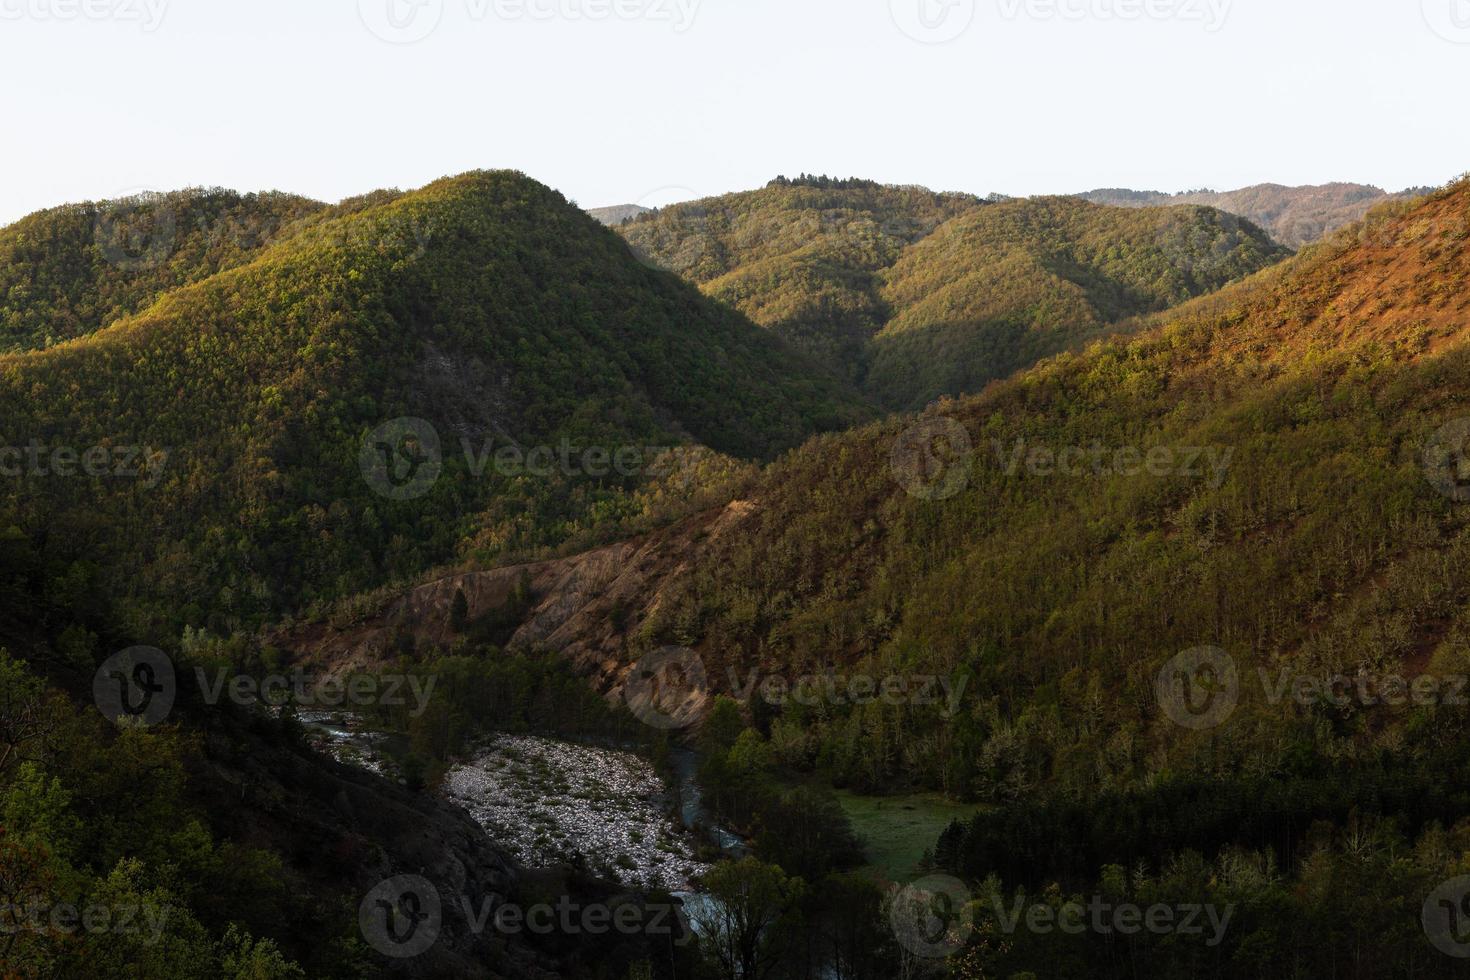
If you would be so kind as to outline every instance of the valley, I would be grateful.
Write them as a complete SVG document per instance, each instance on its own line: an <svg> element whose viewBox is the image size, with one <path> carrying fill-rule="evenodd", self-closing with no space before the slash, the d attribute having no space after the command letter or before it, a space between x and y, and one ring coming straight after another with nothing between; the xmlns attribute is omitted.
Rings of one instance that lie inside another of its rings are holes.
<svg viewBox="0 0 1470 980"><path fill-rule="evenodd" d="M789 0L342 0L334 3L138 0L0 0L0 77L11 98L0 193L0 980L1463 980L1470 957L1470 166L1464 115L1470 0L1327 4L1234 0Z"/></svg>
<svg viewBox="0 0 1470 980"><path fill-rule="evenodd" d="M1453 705L1273 697L1241 677L1451 676L1465 671L1466 536L1455 461L1470 300L1470 188L1462 181L1380 209L1293 255L1250 224L1204 206L1114 208L1063 198L991 200L862 182L793 182L640 215L609 230L526 176L496 171L321 208L294 198L163 197L145 204L295 214L248 249L205 251L166 275L82 276L71 294L75 337L43 338L21 319L0 369L8 442L56 447L165 447L147 480L31 474L2 486L3 641L12 733L48 706L65 753L15 741L5 796L32 860L66 880L108 882L118 857L178 883L194 937L232 922L211 896L254 909L246 924L261 963L309 963L312 974L595 976L608 956L627 971L708 969L728 918L759 893L787 971L942 969L962 952L991 973L1185 977L1211 962L1283 979L1338 971L1345 937L1364 930L1384 938L1357 975L1388 978L1402 961L1447 976L1424 930L1397 913L1460 872L1468 805L1454 781L1469 735ZM998 893L1061 910L1075 899L1232 910L1211 947L1174 936L1007 934ZM328 948L314 937L355 931L343 910L406 878L440 898L434 943L400 962L391 932ZM651 910L684 900L694 935L506 932L495 912L554 904ZM166 782L138 847L88 829L92 803L127 791L97 775L112 765ZM351 711L267 708L234 695L298 673L361 695ZM922 943L904 923L940 889L971 924L962 942ZM74 707L116 683L123 708L167 694L163 726L137 727ZM1231 697L1170 698L1209 670ZM34 962L78 962L70 947L28 937ZM154 651L142 672L108 666L138 647ZM204 698L183 682L199 673L219 680ZM1374 900L1344 907L1335 880ZM1330 920L1333 943L1299 941Z"/></svg>

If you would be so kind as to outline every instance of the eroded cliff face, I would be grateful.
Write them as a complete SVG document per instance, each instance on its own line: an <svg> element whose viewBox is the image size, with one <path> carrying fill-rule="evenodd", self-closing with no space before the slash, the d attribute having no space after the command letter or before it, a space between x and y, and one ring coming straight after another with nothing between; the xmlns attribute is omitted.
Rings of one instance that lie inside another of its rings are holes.
<svg viewBox="0 0 1470 980"><path fill-rule="evenodd" d="M450 648L458 636L450 620L455 594L464 592L471 620L506 607L521 584L528 585L533 602L511 634L507 649L544 649L560 654L601 691L615 698L635 658L630 652L630 640L665 601L672 584L693 569L723 536L741 534L741 525L756 509L749 501L735 501L653 533L569 557L495 569L448 574L387 598L375 609L349 623L320 622L272 631L267 641L290 654L298 665L329 676L377 668L408 648L419 652Z"/></svg>

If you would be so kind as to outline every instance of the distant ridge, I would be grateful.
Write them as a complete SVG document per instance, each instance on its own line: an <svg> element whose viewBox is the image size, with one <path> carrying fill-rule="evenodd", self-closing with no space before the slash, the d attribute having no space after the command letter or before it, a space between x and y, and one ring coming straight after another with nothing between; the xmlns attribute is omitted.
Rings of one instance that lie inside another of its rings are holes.
<svg viewBox="0 0 1470 980"><path fill-rule="evenodd" d="M1427 194L1432 188L1419 187L1391 193L1371 185L1338 182L1292 187L1270 183L1255 185L1227 192L1217 192L1205 189L1175 193L1111 188L1099 189L1076 195L1094 203L1127 207L1143 207L1176 204L1190 204L1210 206L1256 223L1268 231L1277 241L1294 248L1316 241L1344 226L1360 220L1374 207L1387 201L1409 199Z"/></svg>
<svg viewBox="0 0 1470 980"><path fill-rule="evenodd" d="M616 227L643 214L649 213L652 209L634 204L626 204L599 208L588 209L587 213L596 220L607 226Z"/></svg>

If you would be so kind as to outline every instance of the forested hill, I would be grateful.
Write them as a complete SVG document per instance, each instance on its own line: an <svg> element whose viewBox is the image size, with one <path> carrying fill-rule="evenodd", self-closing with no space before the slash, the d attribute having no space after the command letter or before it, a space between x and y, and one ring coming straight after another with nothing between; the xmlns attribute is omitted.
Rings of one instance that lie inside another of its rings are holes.
<svg viewBox="0 0 1470 980"><path fill-rule="evenodd" d="M1277 184L1261 184L1226 192L1204 190L1181 192L1176 194L1120 189L1098 189L1077 196L1095 203L1118 206L1147 207L1186 204L1211 206L1254 222L1268 231L1277 241L1294 248L1313 242L1342 227L1361 220L1372 207L1394 200L1410 199L1427 193L1431 188L1422 187L1391 193L1370 185L1346 183L1290 187Z"/></svg>
<svg viewBox="0 0 1470 980"><path fill-rule="evenodd" d="M980 204L979 199L962 194L937 194L921 188L867 186L835 188L775 183L765 188L666 207L618 226L633 248L651 262L697 284L708 295L737 308L757 322L858 383L865 372L865 346L886 321L888 313L880 294L880 273L894 263L903 250L950 219Z"/></svg>
<svg viewBox="0 0 1470 980"><path fill-rule="evenodd" d="M230 190L192 190L67 206L38 212L0 230L0 352L40 348L87 334L151 304L165 291L201 280L220 271L247 262L268 245L291 234L304 219L328 210L324 204L288 194L274 193L241 195Z"/></svg>
<svg viewBox="0 0 1470 980"><path fill-rule="evenodd" d="M751 669L796 674L825 670L965 676L976 696L958 718L900 706L826 715L795 712L769 729L790 764L821 765L838 779L877 789L913 782L996 803L1048 786L1083 792L1141 786L1165 772L1256 771L1301 764L1293 733L1320 723L1313 713L1249 690L1233 727L1202 734L1182 729L1162 715L1151 684L1163 665L1188 648L1216 645L1235 657L1242 677L1289 668L1310 673L1470 673L1470 514L1462 506L1463 451L1447 424L1470 413L1470 182L1460 183L1415 204L1398 203L1285 264L1157 317L1140 336L1105 340L998 384L981 396L943 401L924 413L814 440L770 466L742 498L695 525L654 536L589 589L587 577L556 572L524 628L527 642L547 638L589 666L628 661L671 642L696 648L716 686ZM1321 751L1370 758L1428 719L1409 712L1340 720ZM577 582L577 595L558 592L557 581Z"/></svg>
<svg viewBox="0 0 1470 980"><path fill-rule="evenodd" d="M52 573L122 597L139 636L193 622L225 632L320 599L355 592L456 557L458 546L472 539L482 557L505 556L610 533L649 518L650 458L644 453L626 474L555 471L544 477L482 464L487 449L702 446L738 458L759 459L799 443L813 432L846 427L871 415L840 383L735 312L635 260L624 243L553 191L519 174L493 171L446 179L411 194L376 196L269 246L243 264L163 294L145 309L69 344L0 358L0 444L45 450L0 488L0 526L45 544ZM442 454L442 474L408 500L369 480L375 431L388 446ZM51 457L57 447L82 455L98 446L108 457L105 475ZM380 431L398 417L423 418L433 434Z"/></svg>
<svg viewBox="0 0 1470 980"><path fill-rule="evenodd" d="M891 316L869 345L866 390L882 404L917 409L941 396L971 393L1047 357L1113 331L1127 318L1160 310L1213 291L1282 259L1287 254L1255 226L1209 208L1185 207L1132 210L1095 206L1067 198L1034 198L985 205L946 224L908 250L884 273L881 297Z"/></svg>
<svg viewBox="0 0 1470 980"><path fill-rule="evenodd" d="M1151 312L1208 291L1279 260L1287 253L1253 225L1206 208L1132 210L1086 205L1071 199L984 201L971 196L855 181L776 181L764 189L676 205L617 226L635 249L845 374L890 409L921 406L939 395L970 393L1139 313Z"/></svg>

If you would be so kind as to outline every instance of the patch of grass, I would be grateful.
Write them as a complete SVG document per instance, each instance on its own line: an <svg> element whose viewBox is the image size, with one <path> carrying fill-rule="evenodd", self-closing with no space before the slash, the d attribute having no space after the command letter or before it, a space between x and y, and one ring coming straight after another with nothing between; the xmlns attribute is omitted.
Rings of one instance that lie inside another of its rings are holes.
<svg viewBox="0 0 1470 980"><path fill-rule="evenodd" d="M935 793L881 797L865 796L838 789L836 796L858 835L863 841L868 860L863 870L892 881L908 881L916 877L918 864L925 850L932 849L940 834L954 818L967 819L976 811L975 805L957 804Z"/></svg>

